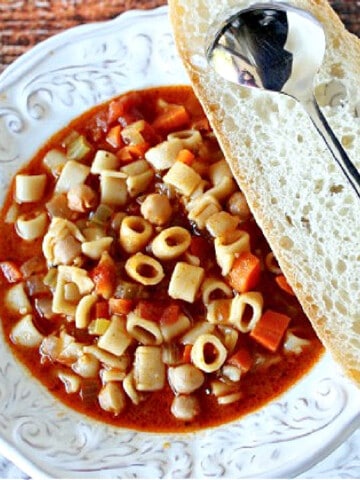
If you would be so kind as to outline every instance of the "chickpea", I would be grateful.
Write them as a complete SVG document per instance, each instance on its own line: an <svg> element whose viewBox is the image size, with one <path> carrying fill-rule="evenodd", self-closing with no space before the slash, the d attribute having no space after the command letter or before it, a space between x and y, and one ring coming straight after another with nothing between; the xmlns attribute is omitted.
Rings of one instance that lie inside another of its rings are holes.
<svg viewBox="0 0 360 480"><path fill-rule="evenodd" d="M57 240L54 246L53 255L54 253L54 259L57 264L71 265L81 254L81 243L71 235L69 235L64 238L61 238Z"/></svg>
<svg viewBox="0 0 360 480"><path fill-rule="evenodd" d="M171 216L172 212L172 208L169 199L164 195L158 194L157 193L148 195L144 201L141 206L141 213L143 217L153 224L161 226L167 223Z"/></svg>
<svg viewBox="0 0 360 480"><path fill-rule="evenodd" d="M172 403L171 408L171 413L177 418L184 421L189 421L194 419L200 412L200 408L198 399L192 395L180 395L175 397Z"/></svg>
<svg viewBox="0 0 360 480"><path fill-rule="evenodd" d="M100 366L99 360L91 354L83 354L72 366L73 371L79 375L84 378L89 378L94 377L98 374Z"/></svg>
<svg viewBox="0 0 360 480"><path fill-rule="evenodd" d="M79 212L85 212L95 206L96 200L96 193L92 189L92 188L87 185L83 184L78 184L69 190L67 194L68 208L74 211Z"/></svg>
<svg viewBox="0 0 360 480"><path fill-rule="evenodd" d="M239 191L232 194L228 201L227 206L229 212L234 215L238 216L241 223L248 220L251 215L251 213L244 195L242 192Z"/></svg>
<svg viewBox="0 0 360 480"><path fill-rule="evenodd" d="M176 394L187 394L191 393L200 387L203 383L205 378L203 372L194 366L190 364L186 364L175 367L169 368L168 374L169 378L169 382Z"/></svg>

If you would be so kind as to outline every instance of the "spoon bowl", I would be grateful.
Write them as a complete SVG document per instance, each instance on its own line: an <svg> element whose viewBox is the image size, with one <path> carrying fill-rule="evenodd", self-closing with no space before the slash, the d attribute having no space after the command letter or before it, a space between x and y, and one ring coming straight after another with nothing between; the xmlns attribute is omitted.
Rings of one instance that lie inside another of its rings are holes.
<svg viewBox="0 0 360 480"><path fill-rule="evenodd" d="M314 78L322 63L326 48L326 42L324 30L320 22L308 12L284 3L257 3L232 15L215 30L209 32L206 55L209 63L222 77L236 84L252 88L258 88L288 95L300 102L308 113L316 128L323 138L327 146L358 196L360 197L360 175L328 124L317 104L313 91Z"/></svg>

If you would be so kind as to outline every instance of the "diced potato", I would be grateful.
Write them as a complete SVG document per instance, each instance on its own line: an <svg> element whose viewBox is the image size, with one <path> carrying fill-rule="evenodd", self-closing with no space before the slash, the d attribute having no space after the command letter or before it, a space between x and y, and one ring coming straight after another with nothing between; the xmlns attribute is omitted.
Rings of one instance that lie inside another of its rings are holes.
<svg viewBox="0 0 360 480"><path fill-rule="evenodd" d="M35 326L33 322L33 316L30 314L24 316L21 320L16 323L11 332L11 339L15 344L31 348L35 347L39 347L44 337Z"/></svg>
<svg viewBox="0 0 360 480"><path fill-rule="evenodd" d="M22 315L32 312L32 307L24 288L24 283L17 283L8 289L5 295L5 304L8 309L14 313L18 313Z"/></svg>

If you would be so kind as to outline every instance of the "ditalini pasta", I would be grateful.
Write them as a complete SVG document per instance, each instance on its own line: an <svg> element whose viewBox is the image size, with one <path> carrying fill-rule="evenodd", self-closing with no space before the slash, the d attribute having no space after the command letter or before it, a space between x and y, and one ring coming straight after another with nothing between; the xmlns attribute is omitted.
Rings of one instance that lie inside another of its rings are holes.
<svg viewBox="0 0 360 480"><path fill-rule="evenodd" d="M319 357L321 347L248 208L245 198L235 182L199 104L189 87L165 87L126 94L86 113L49 141L29 164L16 174L8 192L0 221L0 311L5 337L21 361L61 400L84 413L113 424L142 430L181 431L202 428L228 421L259 407L299 378Z"/></svg>

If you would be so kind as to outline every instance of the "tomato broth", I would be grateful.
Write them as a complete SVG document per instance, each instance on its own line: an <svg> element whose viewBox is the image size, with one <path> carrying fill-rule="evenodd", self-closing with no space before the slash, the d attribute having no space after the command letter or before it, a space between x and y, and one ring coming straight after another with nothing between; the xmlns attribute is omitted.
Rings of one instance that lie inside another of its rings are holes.
<svg viewBox="0 0 360 480"><path fill-rule="evenodd" d="M234 180L203 112L189 86L155 88L128 93L86 112L50 139L12 181L0 218L0 310L5 340L18 360L60 401L83 414L113 425L146 431L191 431L229 422L264 406L299 380L319 359L323 348L279 267L266 241L249 210L244 196Z"/></svg>

